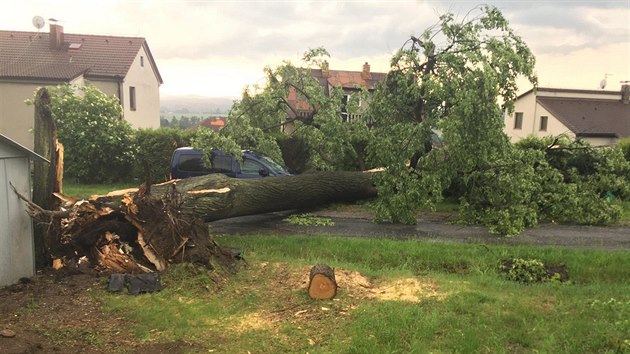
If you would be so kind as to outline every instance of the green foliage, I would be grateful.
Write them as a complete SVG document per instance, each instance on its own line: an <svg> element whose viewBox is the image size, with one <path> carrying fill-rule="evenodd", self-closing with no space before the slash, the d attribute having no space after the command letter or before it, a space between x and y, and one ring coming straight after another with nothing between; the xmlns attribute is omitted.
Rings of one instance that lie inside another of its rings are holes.
<svg viewBox="0 0 630 354"><path fill-rule="evenodd" d="M619 140L617 143L616 148L621 150L622 153L624 157L627 161L630 161L630 137L626 138L624 138Z"/></svg>
<svg viewBox="0 0 630 354"><path fill-rule="evenodd" d="M329 218L319 217L309 214L295 214L291 215L283 220L284 221L294 225L311 226L334 226L335 223Z"/></svg>
<svg viewBox="0 0 630 354"><path fill-rule="evenodd" d="M537 79L534 73L535 58L523 40L513 31L500 11L490 5L473 9L461 20L450 13L444 14L436 25L407 40L391 60L391 71L373 93L358 88L345 103L347 93L340 88L329 88L328 93L311 74L313 70L326 69L328 53L324 48L311 49L304 54L303 65L299 68L288 62L275 68L265 68L266 80L264 85L246 90L231 111L225 128L218 133L200 130L193 145L202 148L218 148L238 154L239 148L252 148L280 161L283 155L278 142L290 139L300 146L301 156L291 158L298 170L365 169L379 166L384 171L375 177L379 198L374 204L376 221L414 223L418 208L431 209L446 195L460 200L460 213L463 222L486 225L494 232L505 235L516 235L542 221L572 222L584 224L608 224L619 219L621 209L616 201L630 198L630 169L627 158L628 143L621 141L618 148L593 148L581 142L559 137L539 141L528 139L514 147L504 132L503 113L512 111L517 92L517 80L523 76L536 86ZM346 122L340 117L347 113L361 114L362 120ZM433 137L441 134L444 145L434 146Z"/></svg>
<svg viewBox="0 0 630 354"><path fill-rule="evenodd" d="M136 132L136 144L138 148L135 159L137 163L134 167L134 177L140 180L144 181L145 177L145 163L149 168L149 172L153 183L158 183L168 180L170 173L170 161L172 153L177 147L190 146L193 132L188 130L183 130L172 128L161 128L159 129L141 129Z"/></svg>
<svg viewBox="0 0 630 354"><path fill-rule="evenodd" d="M528 227L534 226L541 221L553 221L562 223L597 224L608 224L618 221L621 215L621 207L612 199L617 198L623 199L628 197L630 166L623 158L618 150L605 147L592 147L587 144L561 136L540 138L532 137L524 139L515 145L507 156L498 158L483 168L467 174L454 182L462 185L456 189L462 191L460 215L465 222L487 225L494 232L505 235L516 235Z"/></svg>
<svg viewBox="0 0 630 354"><path fill-rule="evenodd" d="M128 123L122 117L122 108L116 96L108 96L92 85L80 87L68 85L62 85L51 89L51 109L58 128L58 137L65 150L64 159L65 177L81 182L88 183L95 183L121 181L129 179L133 164L136 151L136 147L134 143L134 131Z"/></svg>
<svg viewBox="0 0 630 354"><path fill-rule="evenodd" d="M526 210L503 211L499 214L485 215L494 212L473 200L486 189L480 182L489 180L499 172L494 166L510 159L512 149L503 131L502 111L511 109L516 96L516 79L523 75L535 84L537 79L533 73L534 57L525 44L509 27L507 21L496 8L486 6L471 12L472 19L457 20L452 13L440 16L440 23L428 29L419 37L412 36L392 58L391 69L386 81L375 93L369 108L369 118L374 124L368 150L373 164L385 167L385 174L378 178L379 199L376 204L378 220L414 223L413 210L431 205L441 199L443 191L453 183L459 183L467 190L473 189L464 199L464 205L478 221L509 224L515 215L526 215ZM441 131L446 147L432 150L431 140L435 131ZM508 184L514 181L509 178L501 182L503 191L509 191ZM505 225L497 229L513 231L522 228ZM513 198L526 200L527 193ZM519 181L526 176L518 176Z"/></svg>
<svg viewBox="0 0 630 354"><path fill-rule="evenodd" d="M232 139L209 128L200 127L200 128L196 130L192 140L192 146L196 149L204 150L207 153L214 149L219 149L234 156L239 160L242 158L241 147ZM207 159L210 154L206 154Z"/></svg>
<svg viewBox="0 0 630 354"><path fill-rule="evenodd" d="M511 259L503 260L499 266L499 270L507 280L515 281L527 284L531 283L550 282L561 281L561 275L558 273L549 272L543 262L538 259L533 259L513 258Z"/></svg>
<svg viewBox="0 0 630 354"><path fill-rule="evenodd" d="M255 86L244 92L242 98L233 105L226 126L220 133L229 137L242 147L254 147L259 151L275 159L281 158L278 140L287 136L300 141L309 152L300 159L306 161L302 170L315 169L325 170L365 168L364 151L371 134L364 122L344 123L341 118L343 109L349 114L362 112L359 102L365 102L368 93L357 89L345 106L341 104L345 93L338 87L326 92L324 88L311 74L311 70L326 65L324 59L330 55L322 47L308 50L304 55L303 66L299 68L288 62L275 68L265 67L266 83L261 87ZM298 110L295 102L303 107Z"/></svg>

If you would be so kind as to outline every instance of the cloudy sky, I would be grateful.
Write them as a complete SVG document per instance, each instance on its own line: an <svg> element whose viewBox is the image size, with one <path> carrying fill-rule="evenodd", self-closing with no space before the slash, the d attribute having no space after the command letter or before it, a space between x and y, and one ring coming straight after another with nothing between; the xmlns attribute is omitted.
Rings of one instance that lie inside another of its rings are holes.
<svg viewBox="0 0 630 354"><path fill-rule="evenodd" d="M496 5L509 20L511 25L530 47L537 59L537 72L541 86L592 89L598 88L599 82L608 74L608 89L617 90L622 80L630 80L630 0L605 1L565 0L444 1L352 0L329 1L249 0L103 0L99 1L73 0L3 0L0 4L0 29L36 31L31 22L34 15L58 19L67 33L97 34L145 37L164 80L161 95L196 95L218 97L238 97L245 86L263 82L263 67L279 65L283 59L298 64L305 50L323 45L331 54L330 69L360 70L363 63L369 62L373 71L387 71L390 57L410 36L419 34L429 26L435 24L440 13L451 12L462 16L479 4ZM520 87L523 92L531 87Z"/></svg>

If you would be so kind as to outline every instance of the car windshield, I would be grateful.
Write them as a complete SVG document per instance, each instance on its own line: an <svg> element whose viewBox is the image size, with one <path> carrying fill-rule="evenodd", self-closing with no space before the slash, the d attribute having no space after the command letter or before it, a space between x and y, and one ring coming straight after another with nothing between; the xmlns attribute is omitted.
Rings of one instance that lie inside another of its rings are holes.
<svg viewBox="0 0 630 354"><path fill-rule="evenodd" d="M280 175L285 175L290 174L285 170L286 169L274 161L270 158L265 156L260 156L260 159L264 161L273 174Z"/></svg>

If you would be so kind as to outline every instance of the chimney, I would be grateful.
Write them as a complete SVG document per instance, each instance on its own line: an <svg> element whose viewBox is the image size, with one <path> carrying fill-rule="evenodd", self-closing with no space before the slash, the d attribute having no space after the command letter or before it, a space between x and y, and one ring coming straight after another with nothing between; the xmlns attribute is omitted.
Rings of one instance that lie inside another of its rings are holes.
<svg viewBox="0 0 630 354"><path fill-rule="evenodd" d="M50 24L50 48L54 50L60 50L62 47L63 42L64 44L64 36L63 27L60 25L54 24Z"/></svg>
<svg viewBox="0 0 630 354"><path fill-rule="evenodd" d="M623 84L621 88L621 96L623 104L630 104L630 84Z"/></svg>
<svg viewBox="0 0 630 354"><path fill-rule="evenodd" d="M363 69L361 75L361 77L365 80L371 79L370 66L367 61L364 65L363 63Z"/></svg>
<svg viewBox="0 0 630 354"><path fill-rule="evenodd" d="M324 60L321 66L322 73L322 77L327 78L328 78L330 74L329 71L329 63L325 60Z"/></svg>

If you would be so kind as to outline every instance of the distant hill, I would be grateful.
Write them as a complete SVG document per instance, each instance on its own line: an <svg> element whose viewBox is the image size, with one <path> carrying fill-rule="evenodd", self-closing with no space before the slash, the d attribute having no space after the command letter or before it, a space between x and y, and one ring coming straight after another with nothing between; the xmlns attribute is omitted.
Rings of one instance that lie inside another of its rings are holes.
<svg viewBox="0 0 630 354"><path fill-rule="evenodd" d="M222 97L187 96L160 96L160 112L163 114L194 113L226 114L231 109L233 102L236 98Z"/></svg>

